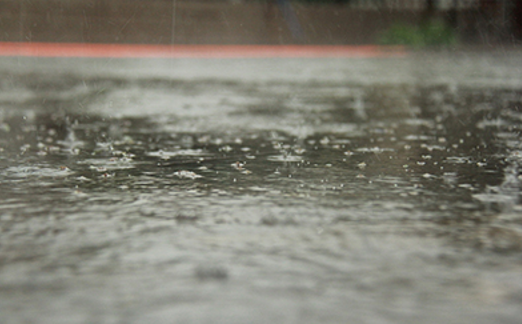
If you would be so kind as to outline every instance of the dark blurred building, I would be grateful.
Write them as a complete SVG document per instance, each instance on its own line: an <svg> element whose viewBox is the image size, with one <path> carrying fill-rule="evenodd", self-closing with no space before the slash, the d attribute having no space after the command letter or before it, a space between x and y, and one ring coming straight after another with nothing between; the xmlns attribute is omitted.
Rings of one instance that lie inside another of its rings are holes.
<svg viewBox="0 0 522 324"><path fill-rule="evenodd" d="M280 0L78 0L0 0L0 41L47 42L143 43L160 44L288 44L296 43L317 44L367 44L376 42L381 33L397 22L415 25L421 24L424 20L433 18L445 21L457 32L464 43L487 43L519 41L522 37L521 1L509 0L309 0L294 1Z"/></svg>

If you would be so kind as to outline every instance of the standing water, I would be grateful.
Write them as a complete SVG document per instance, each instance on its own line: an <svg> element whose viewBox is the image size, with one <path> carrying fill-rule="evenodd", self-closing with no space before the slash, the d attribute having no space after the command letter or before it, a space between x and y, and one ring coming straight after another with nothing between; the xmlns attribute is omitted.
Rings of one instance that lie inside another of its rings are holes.
<svg viewBox="0 0 522 324"><path fill-rule="evenodd" d="M5 323L318 323L520 323L522 312L522 208L520 200L522 149L520 134L522 127L522 52L412 55L401 59L298 59L202 60L1 59L0 132L0 322Z"/></svg>

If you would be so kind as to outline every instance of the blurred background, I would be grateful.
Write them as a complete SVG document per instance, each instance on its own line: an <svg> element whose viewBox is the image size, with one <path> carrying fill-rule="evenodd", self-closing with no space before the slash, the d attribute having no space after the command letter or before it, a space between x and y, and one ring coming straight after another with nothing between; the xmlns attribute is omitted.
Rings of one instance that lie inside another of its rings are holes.
<svg viewBox="0 0 522 324"><path fill-rule="evenodd" d="M507 0L269 0L63 0L0 0L0 42L74 42L151 44L404 44L417 46L430 45L481 44L491 45L520 43L522 39L522 1Z"/></svg>

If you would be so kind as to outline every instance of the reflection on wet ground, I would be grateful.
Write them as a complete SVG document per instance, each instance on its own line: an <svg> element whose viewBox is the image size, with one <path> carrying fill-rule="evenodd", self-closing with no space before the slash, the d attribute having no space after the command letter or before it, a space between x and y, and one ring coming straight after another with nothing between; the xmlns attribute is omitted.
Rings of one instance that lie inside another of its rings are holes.
<svg viewBox="0 0 522 324"><path fill-rule="evenodd" d="M186 80L53 77L38 75L4 79L0 115L0 286L3 323L44 319L44 323L71 322L137 322L178 318L183 322L298 322L337 321L424 323L452 322L516 323L521 315L522 220L520 203L521 163L522 91L510 88L488 89L462 86L389 84L371 85L302 82L242 83L216 80Z"/></svg>

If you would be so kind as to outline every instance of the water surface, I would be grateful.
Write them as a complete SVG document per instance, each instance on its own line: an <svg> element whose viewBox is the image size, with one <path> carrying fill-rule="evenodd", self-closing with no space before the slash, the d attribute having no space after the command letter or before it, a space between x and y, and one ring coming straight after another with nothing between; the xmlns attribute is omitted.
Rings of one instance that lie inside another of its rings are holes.
<svg viewBox="0 0 522 324"><path fill-rule="evenodd" d="M186 61L182 67L175 61L44 61L27 59L21 67L4 58L0 100L0 302L2 323L168 322L287 323L347 322L374 323L517 323L521 315L522 223L520 200L522 91L509 64L519 59L516 53L497 58L495 53L454 57L443 53L426 57L378 60L333 60L339 65L334 72L332 60ZM423 66L428 58L434 64Z"/></svg>

